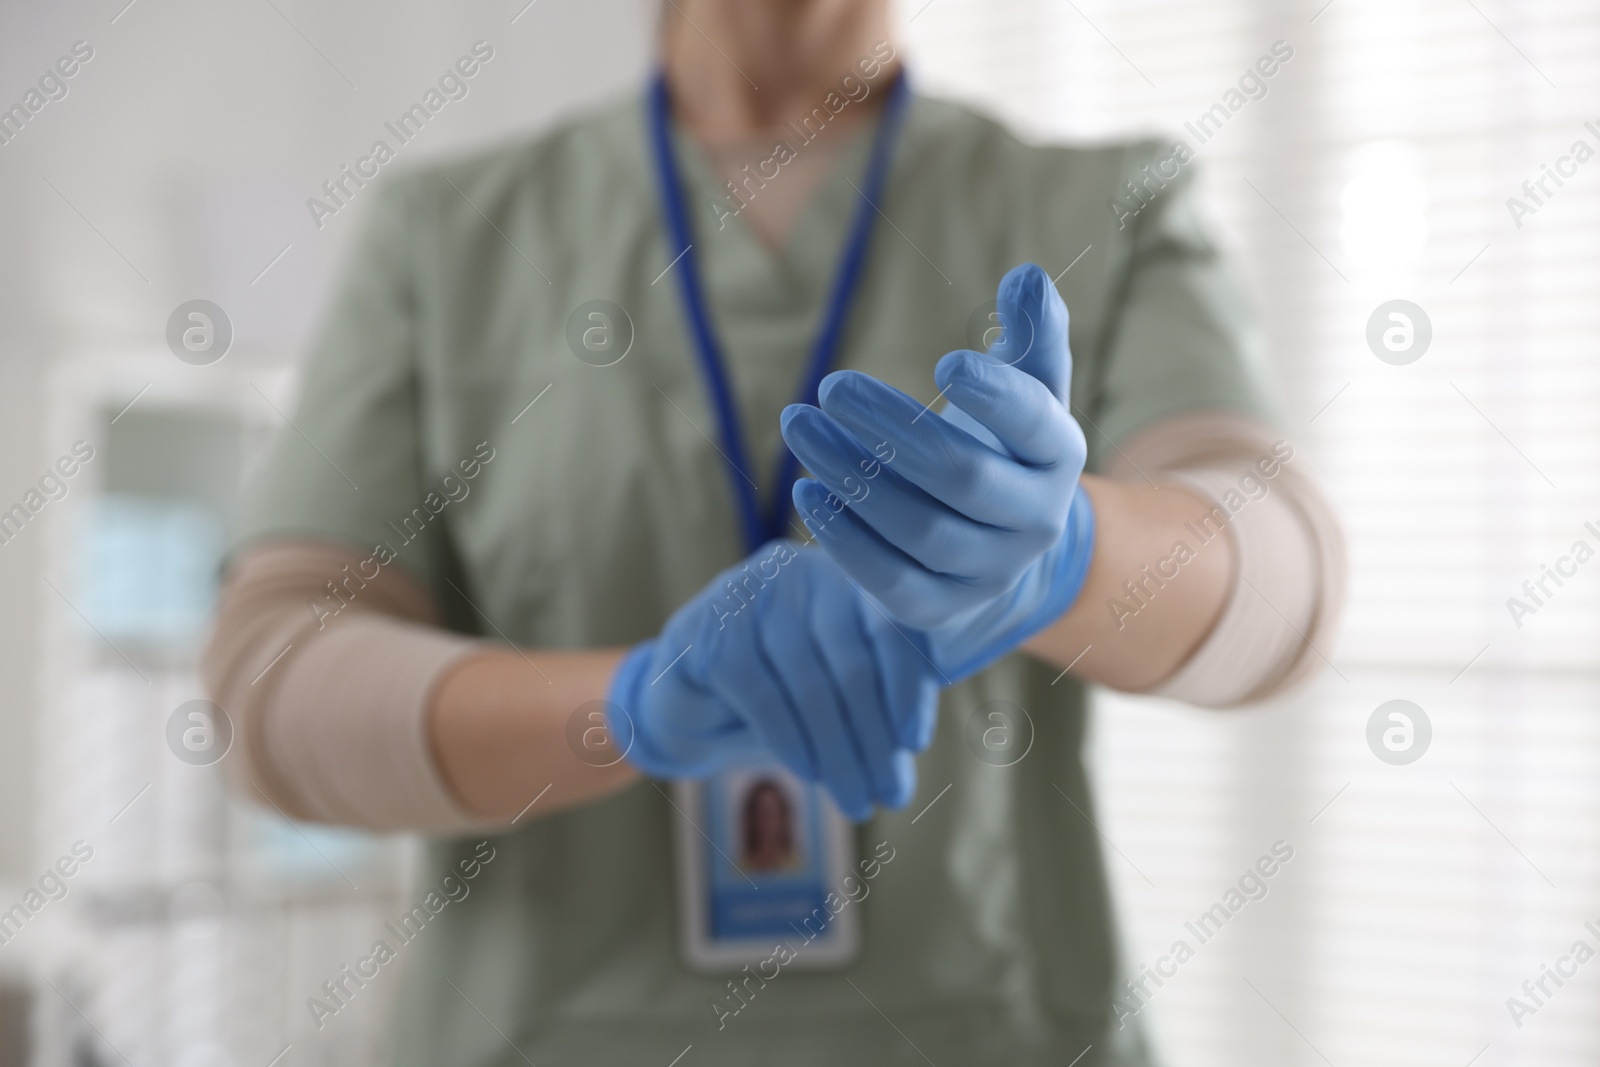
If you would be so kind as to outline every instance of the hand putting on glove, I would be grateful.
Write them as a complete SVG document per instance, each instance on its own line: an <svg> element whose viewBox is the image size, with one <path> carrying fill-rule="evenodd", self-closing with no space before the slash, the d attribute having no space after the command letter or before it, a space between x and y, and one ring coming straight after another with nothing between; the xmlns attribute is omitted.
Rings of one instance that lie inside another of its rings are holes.
<svg viewBox="0 0 1600 1067"><path fill-rule="evenodd" d="M933 377L950 404L938 415L906 394L858 371L836 371L821 383L819 407L792 404L782 415L783 438L813 476L796 481L792 496L801 516L831 558L898 621L921 632L919 640L945 681L956 682L998 659L1059 618L1075 601L1087 576L1094 543L1094 511L1079 481L1086 459L1086 440L1068 405L1071 376L1067 309L1044 270L1027 263L1008 272L998 287L997 302L1003 334L986 352L954 350L939 360ZM877 461L884 442L894 457L864 490L858 474Z"/></svg>
<svg viewBox="0 0 1600 1067"><path fill-rule="evenodd" d="M926 747L933 734L938 684L922 653L863 597L827 554L782 540L770 542L744 563L722 573L670 618L658 637L632 648L614 674L609 693L609 725L614 743L637 768L657 778L699 778L738 763L774 757L800 778L823 783L848 817L866 819L875 805L902 808L915 793L914 753Z"/></svg>

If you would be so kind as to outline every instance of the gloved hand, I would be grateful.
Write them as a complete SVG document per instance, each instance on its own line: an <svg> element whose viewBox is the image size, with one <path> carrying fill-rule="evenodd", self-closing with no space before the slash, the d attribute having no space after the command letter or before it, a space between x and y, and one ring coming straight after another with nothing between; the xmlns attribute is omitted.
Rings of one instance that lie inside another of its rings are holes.
<svg viewBox="0 0 1600 1067"><path fill-rule="evenodd" d="M824 783L844 813L858 821L870 815L874 804L902 808L916 792L913 753L926 747L932 736L939 687L919 650L867 601L826 554L788 541L773 541L742 564L725 571L672 615L658 637L640 644L626 655L611 682L609 725L615 745L644 773L663 778L701 778L733 764L775 757L800 778Z"/></svg>
<svg viewBox="0 0 1600 1067"><path fill-rule="evenodd" d="M821 408L792 404L781 417L784 440L815 477L796 481L792 496L802 518L831 557L898 620L924 632L925 649L947 681L956 681L988 665L1058 618L1074 603L1087 575L1094 539L1093 510L1078 481L1086 460L1086 439L1069 409L1071 369L1067 309L1044 270L1029 263L1007 272L996 297L1004 335L984 353L960 350L947 353L935 368L935 380L950 403L939 416L905 394L860 372L842 371L825 377L819 392Z"/></svg>

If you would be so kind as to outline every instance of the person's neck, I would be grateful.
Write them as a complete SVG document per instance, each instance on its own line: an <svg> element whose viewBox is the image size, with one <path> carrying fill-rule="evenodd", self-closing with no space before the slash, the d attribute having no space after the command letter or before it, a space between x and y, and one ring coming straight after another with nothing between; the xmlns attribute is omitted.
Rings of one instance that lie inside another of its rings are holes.
<svg viewBox="0 0 1600 1067"><path fill-rule="evenodd" d="M702 143L746 139L773 131L819 107L847 75L864 82L858 62L875 59L874 46L890 39L887 3L852 0L669 0L663 31L664 68L677 119ZM874 113L883 95L875 92L838 116L851 126ZM891 60L871 81L882 86L893 75L899 61Z"/></svg>

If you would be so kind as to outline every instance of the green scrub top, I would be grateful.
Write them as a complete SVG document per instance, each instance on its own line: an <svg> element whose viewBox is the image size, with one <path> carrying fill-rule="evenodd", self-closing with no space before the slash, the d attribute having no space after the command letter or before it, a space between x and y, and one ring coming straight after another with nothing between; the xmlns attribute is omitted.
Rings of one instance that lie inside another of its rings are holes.
<svg viewBox="0 0 1600 1067"><path fill-rule="evenodd" d="M376 192L366 233L308 361L298 412L248 494L235 544L281 535L317 535L369 554L381 544L436 596L453 628L536 648L618 647L652 637L671 612L744 552L712 414L669 266L640 97L595 110L540 137L400 178ZM400 1065L665 1065L692 1044L681 1065L1064 1065L1092 1045L1080 1065L1149 1063L1136 1021L1119 1028L1111 1005L1122 984L1111 902L1082 755L1086 694L1057 667L1017 653L943 694L936 741L918 760L919 794L905 811L880 813L857 831L861 857L885 841L893 854L859 904L862 952L844 971L784 971L719 1028L726 978L689 973L677 952L672 806L653 782L500 833L466 900L446 906L401 953L407 970L395 1044ZM1172 147L1149 142L1084 148L1028 145L970 109L915 96L908 109L839 360L932 403L937 358L969 344L969 326L1009 267L1034 260L1053 275L1070 310L1074 401L1096 464L1138 429L1188 408L1222 409L1271 420L1258 329L1198 220L1186 166L1157 193L1153 175ZM704 153L676 133L711 313L722 339L757 482L775 466L780 409L793 398L853 211L869 138L859 133L779 251L769 250L727 207ZM966 740L975 709L997 699L1025 708L1034 737L1014 766L992 766ZM632 348L609 367L578 359L568 337L575 308L610 300L631 320ZM424 887L472 856L478 835L432 843ZM467 483L459 465L490 454ZM1144 182L1146 206L1123 183ZM789 487L760 484L764 500Z"/></svg>

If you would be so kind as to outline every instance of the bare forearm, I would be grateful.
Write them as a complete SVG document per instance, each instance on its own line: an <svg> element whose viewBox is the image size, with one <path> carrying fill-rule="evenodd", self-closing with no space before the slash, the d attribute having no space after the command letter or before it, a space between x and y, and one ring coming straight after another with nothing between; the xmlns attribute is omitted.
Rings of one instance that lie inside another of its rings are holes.
<svg viewBox="0 0 1600 1067"><path fill-rule="evenodd" d="M1087 475L1081 480L1094 505L1096 518L1095 550L1089 574L1075 605L1053 625L1026 642L1025 649L1063 667L1071 665L1074 677L1123 690L1144 690L1166 678L1200 645L1224 608L1233 583L1234 549L1226 532L1219 530L1203 545L1185 524L1198 523L1211 507L1199 497L1181 488L1123 483ZM1174 558L1174 545L1181 541L1193 548L1186 562Z"/></svg>
<svg viewBox="0 0 1600 1067"><path fill-rule="evenodd" d="M524 653L514 649L491 649L464 659L439 682L429 712L429 734L440 769L460 803L475 814L494 819L515 819L538 797L527 819L614 793L637 779L637 772L611 748L601 720L588 720L606 694L610 679L624 651L620 649ZM568 732L575 714L580 721Z"/></svg>

